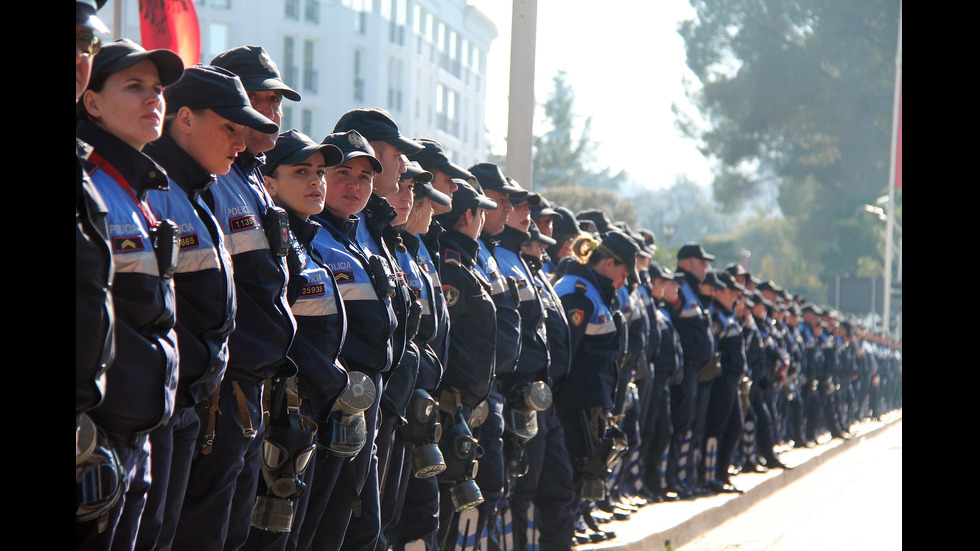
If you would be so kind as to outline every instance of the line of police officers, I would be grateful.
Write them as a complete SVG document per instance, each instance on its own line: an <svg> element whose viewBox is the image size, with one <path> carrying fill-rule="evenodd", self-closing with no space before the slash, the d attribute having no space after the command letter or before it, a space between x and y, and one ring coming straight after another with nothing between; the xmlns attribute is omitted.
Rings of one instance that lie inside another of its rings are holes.
<svg viewBox="0 0 980 551"><path fill-rule="evenodd" d="M344 114L322 142L280 126L282 98L300 101L261 46L235 47L203 65L187 67L169 50L148 51L126 39L100 45L99 2L76 1L76 547L82 549L569 549L575 544L615 536L597 524L648 503L732 490L730 470L783 466L772 451L779 442L809 445L824 431L844 438L851 423L901 405L901 347L869 337L861 326L842 321L737 268L711 272L711 256L695 243L681 247L675 273L653 262L654 235L611 221L598 209L575 214L522 187L489 162L462 169L434 139L408 139L383 109L356 109Z"/></svg>

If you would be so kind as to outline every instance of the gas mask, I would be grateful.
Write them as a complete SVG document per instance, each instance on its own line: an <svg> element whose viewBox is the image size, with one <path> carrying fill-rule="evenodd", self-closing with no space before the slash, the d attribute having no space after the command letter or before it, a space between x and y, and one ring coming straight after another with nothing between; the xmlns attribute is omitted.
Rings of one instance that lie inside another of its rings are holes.
<svg viewBox="0 0 980 551"><path fill-rule="evenodd" d="M518 438L528 441L538 433L537 412L545 410L552 405L553 399L551 391L548 385L541 381L518 383L511 387L507 393L507 398L505 412L505 426L507 430Z"/></svg>
<svg viewBox="0 0 980 551"><path fill-rule="evenodd" d="M340 457L353 457L363 448L366 438L366 426L363 412L371 406L377 396L377 390L372 380L364 373L353 371L348 373L349 381L348 387L336 401L326 418L319 441L329 454Z"/></svg>
<svg viewBox="0 0 980 551"><path fill-rule="evenodd" d="M97 520L99 524L98 528L100 532L104 530L108 520L108 512L118 501L123 493L125 476L116 453L100 434L91 419L83 413L77 428L76 471L76 522L80 523Z"/></svg>
<svg viewBox="0 0 980 551"><path fill-rule="evenodd" d="M484 501L482 494L474 479L478 470L478 459L482 453L482 449L472 434L469 427L464 420L461 412L457 411L451 418L451 423L447 425L440 440L440 447L444 453L446 469L438 475L440 482L451 483L450 494L454 508L458 512L475 507Z"/></svg>
<svg viewBox="0 0 980 551"><path fill-rule="evenodd" d="M437 444L442 437L442 426L438 420L439 403L427 392L422 389L414 389L405 417L408 422L397 429L405 441L416 446L411 454L413 475L417 478L427 478L443 472L447 466L442 454Z"/></svg>
<svg viewBox="0 0 980 551"><path fill-rule="evenodd" d="M262 447L262 457L261 472L267 488L266 495L257 496L252 515L252 527L274 532L288 532L291 528L294 504L305 492L307 488L302 478L315 452L316 444L317 424L300 414L298 397L293 393L287 397L286 380L278 379L272 382L270 404L266 420L266 432Z"/></svg>

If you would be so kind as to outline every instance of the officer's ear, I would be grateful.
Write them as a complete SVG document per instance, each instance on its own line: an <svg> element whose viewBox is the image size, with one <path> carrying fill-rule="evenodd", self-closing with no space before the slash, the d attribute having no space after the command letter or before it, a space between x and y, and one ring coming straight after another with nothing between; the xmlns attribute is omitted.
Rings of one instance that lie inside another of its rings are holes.
<svg viewBox="0 0 980 551"><path fill-rule="evenodd" d="M101 98L98 93L91 89L87 89L82 96L82 101L85 109L93 120L98 118L101 116L100 105L100 100Z"/></svg>
<svg viewBox="0 0 980 551"><path fill-rule="evenodd" d="M178 111L173 122L173 127L177 132L183 135L188 135L192 132L195 114L188 106L182 106Z"/></svg>
<svg viewBox="0 0 980 551"><path fill-rule="evenodd" d="M277 189L277 182L275 177L263 175L263 182L264 186L271 196L275 197L277 194L276 187Z"/></svg>

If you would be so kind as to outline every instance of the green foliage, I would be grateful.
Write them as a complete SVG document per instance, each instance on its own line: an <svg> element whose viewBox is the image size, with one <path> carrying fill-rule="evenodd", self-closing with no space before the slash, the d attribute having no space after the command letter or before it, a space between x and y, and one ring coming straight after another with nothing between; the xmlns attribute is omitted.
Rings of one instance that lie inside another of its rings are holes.
<svg viewBox="0 0 980 551"><path fill-rule="evenodd" d="M856 274L873 252L879 222L860 209L879 195L888 182L899 0L871 0L844 3L838 0L690 0L697 16L679 26L686 45L688 67L699 77L702 88L687 91L707 123L707 130L679 121L688 134L700 140L704 153L720 162L713 185L715 198L727 210L740 208L768 190L778 190L778 204L790 227L797 253L802 256L808 274L825 278L846 273Z"/></svg>

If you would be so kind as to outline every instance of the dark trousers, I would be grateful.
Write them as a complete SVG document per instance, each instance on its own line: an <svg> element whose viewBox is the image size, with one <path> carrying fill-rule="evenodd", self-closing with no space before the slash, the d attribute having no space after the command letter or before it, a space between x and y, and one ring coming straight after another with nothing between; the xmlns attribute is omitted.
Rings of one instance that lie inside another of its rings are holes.
<svg viewBox="0 0 980 551"><path fill-rule="evenodd" d="M406 480L405 489L403 496L404 502L399 514L388 528L388 538L395 551L403 549L407 543L417 540L424 540L426 551L433 551L438 548L437 539L437 533L439 526L440 497L437 477L419 478L409 475ZM409 459L406 463L411 464Z"/></svg>
<svg viewBox="0 0 980 551"><path fill-rule="evenodd" d="M171 548L186 489L192 461L197 450L197 442L200 426L200 420L194 407L177 409L168 423L152 431L149 436L152 453L151 470L151 483L142 515L139 520L139 528L134 550L163 551Z"/></svg>
<svg viewBox="0 0 980 551"><path fill-rule="evenodd" d="M107 434L108 443L115 451L126 479L122 481L124 492L114 506L108 511L105 526L100 532L98 520L76 524L76 550L133 549L140 516L142 512L150 483L150 463L148 437L144 434L131 439L123 438L113 434Z"/></svg>
<svg viewBox="0 0 980 551"><path fill-rule="evenodd" d="M664 457L667 452L673 432L673 428L671 416L671 393L668 381L668 375L655 372L652 381L651 390L646 409L646 419L643 425L641 452L641 469L644 485L649 489L656 492L664 488L663 472L666 468Z"/></svg>
<svg viewBox="0 0 980 551"><path fill-rule="evenodd" d="M333 488L329 493L315 492L310 498L304 523L300 528L297 549L334 550L341 549L351 518L355 511L359 515L366 515L377 520L377 527L367 535L375 542L380 528L380 515L378 493L377 449L375 439L380 427L379 406L383 387L380 375L368 372L378 390L373 404L365 411L366 439L364 446L355 457L345 462Z"/></svg>
<svg viewBox="0 0 980 551"><path fill-rule="evenodd" d="M673 430L667 469L667 481L672 484L678 481L687 479L691 463L691 433L695 417L700 371L700 367L692 364L684 364L682 381L670 389L671 401L670 405Z"/></svg>
<svg viewBox="0 0 980 551"><path fill-rule="evenodd" d="M704 437L705 443L703 447L705 460L713 462L714 479L728 483L728 468L732 462L744 425L740 394L739 377L723 374L712 381L711 398L706 415ZM708 442L712 440L716 443L715 452L709 454ZM707 470L710 465L706 463L706 481L710 481L712 475Z"/></svg>
<svg viewBox="0 0 980 551"><path fill-rule="evenodd" d="M537 412L539 432L527 443L526 450L529 466L527 474L517 479L514 489L510 497L510 511L512 520L513 548L520 551L525 551L528 543L537 543L540 550L569 550L574 532L575 515L572 507L575 500L575 487L572 481L572 467L565 444L565 434L554 406L544 411Z"/></svg>
<svg viewBox="0 0 980 551"><path fill-rule="evenodd" d="M225 379L221 386L219 396L219 412L216 420L214 441L208 454L196 453L192 462L185 495L174 538L173 549L196 551L238 549L245 543L249 531L261 466L261 448L264 432L261 401L262 383L239 383L241 394L237 393L232 380ZM244 420L241 405L247 410L248 419ZM202 425L208 421L202 418Z"/></svg>

